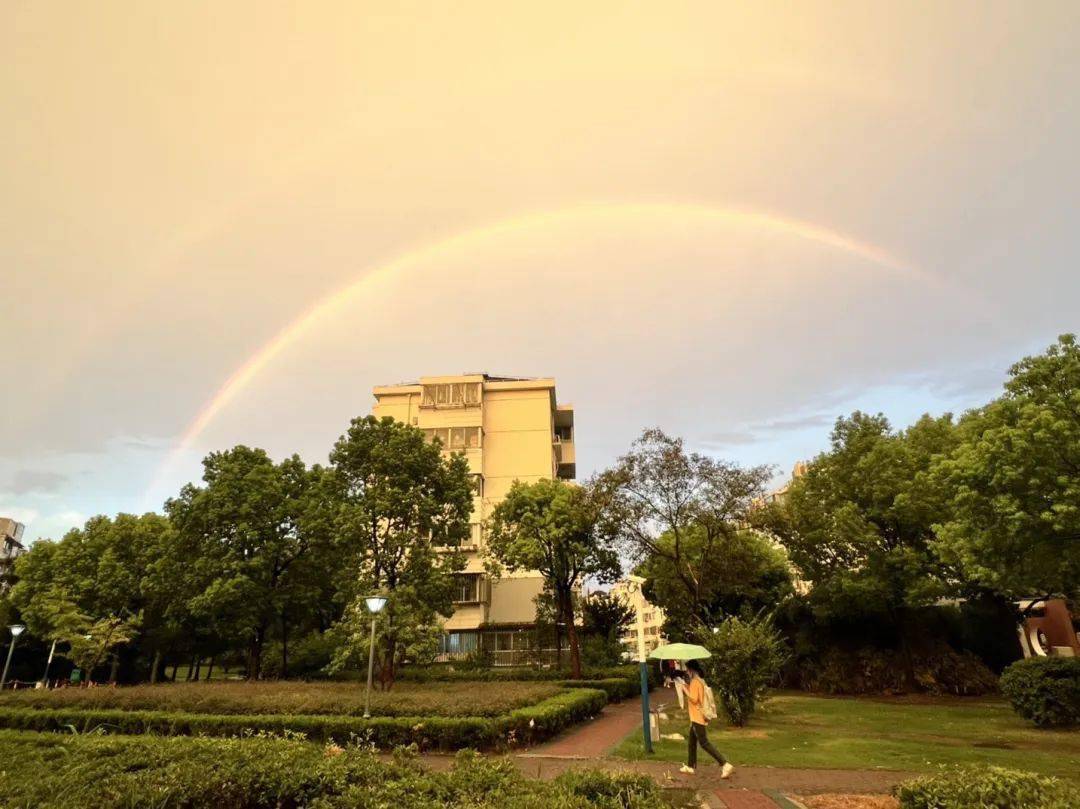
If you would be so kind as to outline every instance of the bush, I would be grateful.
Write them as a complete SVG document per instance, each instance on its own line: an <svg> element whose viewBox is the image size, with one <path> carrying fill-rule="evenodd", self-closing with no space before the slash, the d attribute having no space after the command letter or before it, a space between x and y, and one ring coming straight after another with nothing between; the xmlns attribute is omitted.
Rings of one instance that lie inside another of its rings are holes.
<svg viewBox="0 0 1080 809"><path fill-rule="evenodd" d="M921 777L901 783L894 791L902 809L967 809L971 807L985 807L989 809L1072 809L1080 805L1080 789L1057 779L1024 772L996 767L968 767L949 770L937 775Z"/></svg>
<svg viewBox="0 0 1080 809"><path fill-rule="evenodd" d="M350 716L269 714L253 715L232 714L228 715L174 712L97 709L42 710L0 707L0 727L26 730L86 732L101 728L114 733L141 735L149 733L166 736L234 736L252 732L301 733L313 740L345 742L354 737L363 737L382 750L414 743L420 750L498 749L541 741L599 712L607 702L605 691L596 689L574 689L564 691L535 705L519 708L495 717L446 717L428 716L363 718Z"/></svg>
<svg viewBox="0 0 1080 809"><path fill-rule="evenodd" d="M558 685L565 688L593 688L605 691L609 702L617 702L640 694L640 679L633 680L625 678L606 678L597 680L565 680L557 681Z"/></svg>
<svg viewBox="0 0 1080 809"><path fill-rule="evenodd" d="M702 661L707 673L706 679L733 725L743 726L753 713L769 685L777 679L786 657L786 651L781 637L769 618L758 616L750 619L731 617L723 621L715 632L703 631L700 636L702 644L708 648L713 657Z"/></svg>
<svg viewBox="0 0 1080 809"><path fill-rule="evenodd" d="M1080 659L1060 657L1037 657L1016 662L1005 669L1000 680L1001 689L1019 715L1041 727L1045 727L1080 724Z"/></svg>
<svg viewBox="0 0 1080 809"><path fill-rule="evenodd" d="M7 732L0 735L0 745L17 765L0 772L0 804L11 809L56 809L73 806L89 809L123 806L189 807L212 806L218 809L276 809L280 807L315 807L330 809L383 806L405 806L426 809L448 806L467 806L476 809L523 809L542 806L557 809L643 809L660 803L659 789L647 779L588 771L568 773L550 783L525 779L511 761L460 753L448 772L429 772L403 751L383 762L359 745L323 747L295 739L265 737L230 739L35 735Z"/></svg>
<svg viewBox="0 0 1080 809"><path fill-rule="evenodd" d="M904 693L912 689L908 679L908 663L898 650L865 647L852 651L834 648L816 659L799 661L792 684L803 690L838 695L883 694ZM993 672L975 656L966 652L958 652L943 643L917 653L909 661L914 675L914 687L925 694L974 696L997 692L998 682Z"/></svg>

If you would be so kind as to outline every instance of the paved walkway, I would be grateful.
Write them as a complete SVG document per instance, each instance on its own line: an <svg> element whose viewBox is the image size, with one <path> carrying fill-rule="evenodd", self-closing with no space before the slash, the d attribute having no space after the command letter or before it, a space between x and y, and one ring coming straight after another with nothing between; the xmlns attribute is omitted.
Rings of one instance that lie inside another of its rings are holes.
<svg viewBox="0 0 1080 809"><path fill-rule="evenodd" d="M694 775L680 774L679 763L650 760L627 760L607 758L607 754L633 730L641 727L641 701L639 697L605 707L598 718L578 726L545 743L511 756L519 769L528 777L549 780L568 770L588 765L614 772L635 772L649 774L662 787L694 791L713 807L731 809L789 809L798 805L784 798L785 794L843 793L853 794L886 794L897 783L912 774L897 771L775 768L737 766L733 777L727 781L719 779L719 767L712 762L701 763ZM452 757L431 755L423 757L426 764L434 769L442 769L451 765Z"/></svg>

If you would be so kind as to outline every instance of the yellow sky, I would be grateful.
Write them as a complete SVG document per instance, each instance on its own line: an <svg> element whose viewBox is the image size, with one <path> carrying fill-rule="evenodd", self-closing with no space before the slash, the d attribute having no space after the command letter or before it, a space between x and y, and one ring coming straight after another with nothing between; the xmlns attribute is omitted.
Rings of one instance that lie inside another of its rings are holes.
<svg viewBox="0 0 1080 809"><path fill-rule="evenodd" d="M11 450L0 463L0 506L30 502L35 512L132 506L144 467L152 469L230 375L289 323L327 296L409 251L506 218L591 204L718 207L762 211L838 231L1011 308L1006 323L979 313L959 294L937 324L920 328L914 345L879 333L850 306L831 340L865 342L864 356L887 358L877 377L856 361L784 381L761 376L753 387L772 398L733 400L722 418L740 425L760 411L774 418L845 390L922 372L949 375L1065 330L1076 290L1074 240L1077 167L1080 7L1070 2L540 3L249 3L9 2L0 13L0 312L7 329L0 360L21 393L5 403L0 438ZM606 285L582 282L583 275L646 277L678 259L684 277L751 279L761 264L807 280L802 300L822 295L821 312L852 292L846 272L822 277L819 252L795 247L780 236L642 222L625 222L626 234L571 232L561 255L585 295ZM762 355L781 355L811 326L796 298L772 310L753 304ZM267 440L242 428L261 401L244 398L224 420L214 441ZM531 260L508 246L464 264L516 278ZM658 331L695 339L690 347L670 337L669 354L697 350L707 319L688 331L675 306ZM539 368L501 367L504 372L555 374L587 386L587 369L562 356ZM348 365L355 380L341 411L365 411L370 383L361 366ZM335 431L316 418L276 437L301 446L313 430ZM103 461L119 471L95 489L75 482ZM751 367L713 367L720 358L704 354L695 373L751 375ZM19 483L53 470L67 482L46 493ZM133 437L156 448L133 461L114 447ZM595 461L624 439L625 424L598 444ZM617 365L631 363L640 345L615 346ZM624 248L642 228L655 229L651 244ZM490 300L480 318L498 323L501 301ZM393 368L393 347L364 346ZM538 334L520 333L520 356L526 357ZM801 448L784 446L775 460L785 466ZM599 327L620 316L593 306ZM432 265L419 291L448 269Z"/></svg>

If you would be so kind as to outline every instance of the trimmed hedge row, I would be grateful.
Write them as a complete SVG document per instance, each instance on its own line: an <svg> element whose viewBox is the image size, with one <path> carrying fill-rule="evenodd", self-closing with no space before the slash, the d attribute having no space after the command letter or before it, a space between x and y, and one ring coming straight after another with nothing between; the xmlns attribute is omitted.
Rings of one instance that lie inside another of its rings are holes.
<svg viewBox="0 0 1080 809"><path fill-rule="evenodd" d="M373 755L362 746L321 746L294 739L261 737L224 739L42 734L0 730L0 748L5 752L5 766L0 769L0 804L7 809L115 809L119 807L213 807L217 809L276 809L317 806L321 809L356 809L360 807L404 807L426 809L459 806L484 809L644 809L665 804L656 784L644 774L611 775L592 770L570 771L551 781L527 779L509 759L460 753L446 772L430 772L405 751L397 751L390 761Z"/></svg>
<svg viewBox="0 0 1080 809"><path fill-rule="evenodd" d="M407 666L395 673L398 680L412 682L436 682L459 681L496 682L513 681L556 681L569 679L569 671L565 669L543 669L528 667L512 667L456 668L451 664L436 664L428 666ZM594 669L585 669L580 680L594 680L624 678L638 681L639 675L638 665L629 665ZM654 686L656 674L655 666L649 666L650 681Z"/></svg>
<svg viewBox="0 0 1080 809"><path fill-rule="evenodd" d="M83 733L100 726L114 733L176 736L233 736L255 732L283 733L290 732L304 733L309 739L345 743L357 737L384 749L414 744L421 750L451 751L466 748L489 750L539 742L599 712L607 702L606 691L594 688L573 688L536 704L495 717L374 717L370 719L345 716L313 715L232 715L183 713L177 712L67 709L55 710L0 708L0 727L41 731L76 730Z"/></svg>
<svg viewBox="0 0 1080 809"><path fill-rule="evenodd" d="M638 695L640 691L640 681L635 679L619 678L607 678L594 680L561 680L556 682L559 686L572 689L591 688L606 691L608 702L617 702Z"/></svg>
<svg viewBox="0 0 1080 809"><path fill-rule="evenodd" d="M964 809L968 807L993 807L997 809L1074 809L1080 805L1080 789L1074 784L1032 773L997 767L958 767L938 774L916 778L899 784L894 791L902 809Z"/></svg>

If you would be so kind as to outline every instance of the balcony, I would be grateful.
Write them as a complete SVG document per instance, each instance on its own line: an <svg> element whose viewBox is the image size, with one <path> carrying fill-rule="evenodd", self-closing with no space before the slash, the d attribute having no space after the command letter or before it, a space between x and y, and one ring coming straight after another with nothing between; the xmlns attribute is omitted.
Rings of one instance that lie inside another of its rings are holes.
<svg viewBox="0 0 1080 809"><path fill-rule="evenodd" d="M568 479L573 479L576 475L576 454L574 441L571 439L560 438L557 436L553 444L557 475L559 478Z"/></svg>

